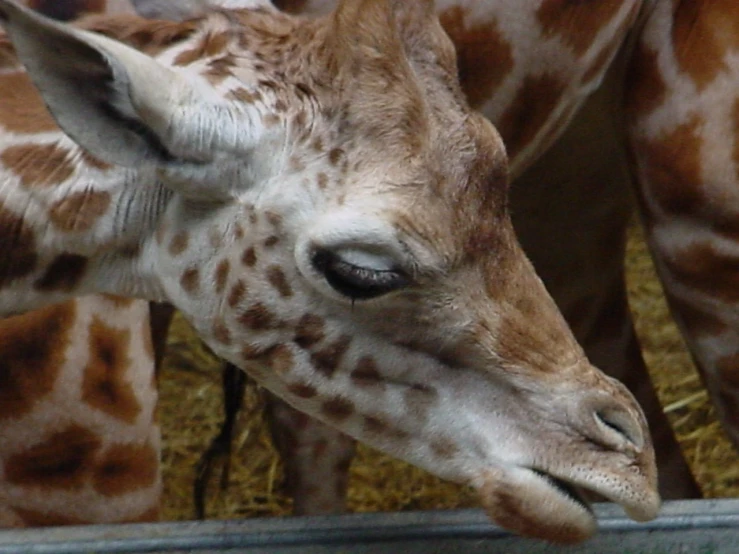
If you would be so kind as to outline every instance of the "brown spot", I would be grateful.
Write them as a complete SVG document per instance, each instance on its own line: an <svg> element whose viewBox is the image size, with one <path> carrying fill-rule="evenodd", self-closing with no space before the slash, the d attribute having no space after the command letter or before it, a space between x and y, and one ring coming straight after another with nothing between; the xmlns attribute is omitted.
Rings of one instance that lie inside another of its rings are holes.
<svg viewBox="0 0 739 554"><path fill-rule="evenodd" d="M324 148L323 140L319 137L316 137L312 140L311 145L311 149L315 151L316 153L320 153L323 152Z"/></svg>
<svg viewBox="0 0 739 554"><path fill-rule="evenodd" d="M249 267L255 267L257 260L257 256L254 247L248 247L244 252L241 259L243 264Z"/></svg>
<svg viewBox="0 0 739 554"><path fill-rule="evenodd" d="M144 371L145 368L131 365L140 362L129 358L129 349L131 337L129 329L117 329L107 325L97 317L93 317L89 330L89 361L85 368L82 389L82 401L110 416L130 424L134 423L142 409L131 382L131 371Z"/></svg>
<svg viewBox="0 0 739 554"><path fill-rule="evenodd" d="M76 315L76 302L70 301L17 316L0 319L0 404L0 420L11 418L19 418L31 411L38 401L42 400L53 388L60 370L65 362L70 339L69 333Z"/></svg>
<svg viewBox="0 0 739 554"><path fill-rule="evenodd" d="M5 479L9 484L44 489L75 489L82 487L92 467L101 446L100 438L80 425L70 425L69 427L50 436L40 443L32 446L21 453L9 457L5 466Z"/></svg>
<svg viewBox="0 0 739 554"><path fill-rule="evenodd" d="M317 394L317 390L311 385L303 383L293 383L287 386L288 392L300 398L305 399L309 399L315 397Z"/></svg>
<svg viewBox="0 0 739 554"><path fill-rule="evenodd" d="M410 436L408 432L395 427L382 416L365 416L363 419L363 429L365 433L381 438L400 441L407 440Z"/></svg>
<svg viewBox="0 0 739 554"><path fill-rule="evenodd" d="M311 354L311 362L315 370L327 377L331 378L338 368L351 343L351 337L347 335L342 335L337 340L320 350L316 351Z"/></svg>
<svg viewBox="0 0 739 554"><path fill-rule="evenodd" d="M262 100L262 94L257 90L251 91L246 89L242 87L243 88L238 88L231 91L226 95L226 99L245 103L252 104Z"/></svg>
<svg viewBox="0 0 739 554"><path fill-rule="evenodd" d="M739 47L739 4L731 0L714 0L710 2L694 2L680 1L675 11L672 29L672 41L675 57L681 70L693 80L699 90L710 84L718 74L728 69L727 60L730 53Z"/></svg>
<svg viewBox="0 0 739 554"><path fill-rule="evenodd" d="M210 61L207 69L202 75L215 87L228 77L232 76L232 71L235 66L235 60L232 56L229 55Z"/></svg>
<svg viewBox="0 0 739 554"><path fill-rule="evenodd" d="M52 205L49 214L50 221L60 230L66 232L84 232L92 228L107 211L111 202L110 192L104 191L95 191L90 188L82 192L73 193L66 196Z"/></svg>
<svg viewBox="0 0 739 554"><path fill-rule="evenodd" d="M229 34L225 32L219 33L208 32L202 38L198 44L192 49L181 52L173 61L173 65L178 66L184 66L207 57L212 57L222 53L230 41Z"/></svg>
<svg viewBox="0 0 739 554"><path fill-rule="evenodd" d="M356 367L351 374L351 379L355 385L363 387L377 386L383 384L383 380L381 375L373 358L369 356L364 356L359 361Z"/></svg>
<svg viewBox="0 0 739 554"><path fill-rule="evenodd" d="M305 314L300 319L296 328L296 333L294 342L304 349L308 349L323 339L324 335L324 320L318 316L311 314Z"/></svg>
<svg viewBox="0 0 739 554"><path fill-rule="evenodd" d="M34 232L24 222L22 218L6 208L0 202L0 235L3 239L4 244L0 251L0 286L4 286L19 278L29 275L36 269L38 258L36 252L36 244Z"/></svg>
<svg viewBox="0 0 739 554"><path fill-rule="evenodd" d="M285 326L264 304L258 302L254 304L241 313L238 318L239 323L250 330L261 331L275 329Z"/></svg>
<svg viewBox="0 0 739 554"><path fill-rule="evenodd" d="M506 109L497 125L506 146L510 158L512 159L535 138L541 129L545 125L560 102L564 89L564 84L558 77L551 75L527 76L512 104Z"/></svg>
<svg viewBox="0 0 739 554"><path fill-rule="evenodd" d="M184 231L178 231L172 238L168 246L168 250L169 254L173 256L177 256L183 253L187 249L189 242L189 236L188 232Z"/></svg>
<svg viewBox="0 0 739 554"><path fill-rule="evenodd" d="M432 387L418 383L412 385L405 390L403 395L405 404L409 412L414 414L417 417L423 417L426 413L436 402L438 398L438 392Z"/></svg>
<svg viewBox="0 0 739 554"><path fill-rule="evenodd" d="M245 233L244 229L242 225L238 223L236 223L233 228L233 235L234 239L239 240L239 241L243 239L245 235Z"/></svg>
<svg viewBox="0 0 739 554"><path fill-rule="evenodd" d="M64 526L87 525L93 524L94 522L73 517L66 514L55 513L54 511L44 512L14 506L13 510L21 520L25 526L30 528L41 527L55 527Z"/></svg>
<svg viewBox="0 0 739 554"><path fill-rule="evenodd" d="M182 274L180 278L180 285L184 291L193 296L199 289L199 270L196 268L187 268Z"/></svg>
<svg viewBox="0 0 739 554"><path fill-rule="evenodd" d="M353 403L346 399L339 397L335 397L324 402L321 406L321 413L334 422L342 422L349 418L354 413L355 409Z"/></svg>
<svg viewBox="0 0 739 554"><path fill-rule="evenodd" d="M273 371L279 375L283 375L289 373L294 366L294 356L289 346L285 344L279 344L269 349L268 356L268 364Z"/></svg>
<svg viewBox="0 0 739 554"><path fill-rule="evenodd" d="M536 14L544 37L555 36L571 47L578 55L588 50L601 29L608 25L623 5L623 0L600 0L595 2L576 0L543 0Z"/></svg>
<svg viewBox="0 0 739 554"><path fill-rule="evenodd" d="M281 120L278 115L272 114L265 114L262 118L262 122L264 126L268 128L273 127L279 124Z"/></svg>
<svg viewBox="0 0 739 554"><path fill-rule="evenodd" d="M471 106L477 108L483 105L493 94L513 68L513 58L511 45L503 38L496 20L467 25L464 20L464 7L454 6L441 12L439 16L443 27L454 43L456 50L459 76L462 88ZM495 63L489 62L495 59Z"/></svg>
<svg viewBox="0 0 739 554"><path fill-rule="evenodd" d="M630 117L634 118L651 113L664 102L667 91L667 87L659 70L657 53L647 48L643 43L639 43L632 56L626 79L628 86L624 88L626 110Z"/></svg>
<svg viewBox="0 0 739 554"><path fill-rule="evenodd" d="M229 330L224 321L220 316L214 320L212 332L215 339L222 344L227 345L231 344L231 335Z"/></svg>
<svg viewBox="0 0 739 554"><path fill-rule="evenodd" d="M438 458L445 460L449 460L455 457L459 451L459 447L449 439L441 438L432 442L430 446L432 453Z"/></svg>
<svg viewBox="0 0 739 554"><path fill-rule="evenodd" d="M86 257L74 254L65 253L56 257L43 274L34 284L34 288L40 291L63 291L68 292L75 289L84 275L87 267L88 261Z"/></svg>
<svg viewBox="0 0 739 554"><path fill-rule="evenodd" d="M95 491L108 498L128 494L143 489L149 488L157 482L160 470L159 453L150 443L144 444L123 444L113 445L105 451L100 462L96 465L92 480L92 485Z"/></svg>
<svg viewBox="0 0 739 554"><path fill-rule="evenodd" d="M341 160L345 154L344 150L340 148L334 148L330 150L328 155L329 161L332 166L336 166Z"/></svg>
<svg viewBox="0 0 739 554"><path fill-rule="evenodd" d="M246 294L246 285L243 280L239 279L232 287L228 296L227 300L229 307L234 308L238 306L242 301Z"/></svg>
<svg viewBox="0 0 739 554"><path fill-rule="evenodd" d="M245 344L242 347L241 354L242 358L247 361L252 361L263 357L267 353L269 349L265 347L257 345ZM250 367L250 373L253 369L253 367Z"/></svg>
<svg viewBox="0 0 739 554"><path fill-rule="evenodd" d="M37 90L32 84L28 75L22 72L14 73L0 74L0 96L2 100L0 104L0 126L10 133L38 133L56 131L58 127L55 121L49 113Z"/></svg>
<svg viewBox="0 0 739 554"><path fill-rule="evenodd" d="M667 268L671 273L673 278L689 288L700 291L713 298L733 303L739 301L739 257L729 255L718 251L711 242L695 240L689 247L678 250L664 260Z"/></svg>
<svg viewBox="0 0 739 554"><path fill-rule="evenodd" d="M273 247L279 243L280 238L274 235L273 235L264 240L264 246L268 248L269 248Z"/></svg>
<svg viewBox="0 0 739 554"><path fill-rule="evenodd" d="M216 293L220 295L225 289L227 282L230 270L230 263L228 259L223 259L217 264L215 275Z"/></svg>
<svg viewBox="0 0 739 554"><path fill-rule="evenodd" d="M319 172L317 176L317 182L319 189L324 190L326 189L328 184L328 179L329 181L327 174L323 172Z"/></svg>
<svg viewBox="0 0 739 554"><path fill-rule="evenodd" d="M291 297L293 293L292 289L284 273L280 267L276 265L272 265L267 270L267 280L283 298Z"/></svg>
<svg viewBox="0 0 739 554"><path fill-rule="evenodd" d="M283 219L281 215L272 211L266 211L264 215L266 216L267 221L270 225L276 229L280 229L283 223Z"/></svg>
<svg viewBox="0 0 739 554"><path fill-rule="evenodd" d="M644 185L648 190L651 197L669 214L680 215L694 215L702 212L705 205L705 195L702 189L701 166L701 152L702 140L699 129L700 121L696 116L690 121L679 126L669 133L657 139L649 141L645 140L639 141L634 148L644 168L646 181Z"/></svg>
<svg viewBox="0 0 739 554"><path fill-rule="evenodd" d="M70 151L55 144L42 144L27 143L8 147L0 155L0 159L7 169L19 177L22 185L26 187L47 186L54 185L64 182L74 174L75 166L70 160Z"/></svg>

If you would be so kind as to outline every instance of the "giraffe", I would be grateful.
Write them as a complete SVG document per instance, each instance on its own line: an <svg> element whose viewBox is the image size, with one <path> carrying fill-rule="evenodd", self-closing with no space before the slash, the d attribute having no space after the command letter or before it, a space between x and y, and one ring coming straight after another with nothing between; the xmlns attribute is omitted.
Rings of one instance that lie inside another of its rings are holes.
<svg viewBox="0 0 739 554"><path fill-rule="evenodd" d="M160 432L155 419L157 392L154 380L154 347L149 329L149 305L144 301L101 295L90 295L0 320L0 422L0 527L150 521L158 520L162 480L159 466ZM26 80L17 89L20 68L13 65L0 68L0 144L20 133L31 136L16 110L34 93ZM132 5L123 2L65 3L28 2L28 6L54 16L78 14L83 12L134 13ZM83 206L73 202L57 206L55 221L71 229L82 224L76 213Z"/></svg>
<svg viewBox="0 0 739 554"><path fill-rule="evenodd" d="M515 226L526 251L591 359L631 388L646 412L656 441L661 493L666 498L696 497L701 494L680 452L651 385L628 312L623 277L624 237L631 210L628 187L635 188L648 239L673 312L730 438L739 444L737 405L737 341L732 231L734 209L736 109L732 92L738 75L732 58L739 35L739 11L729 2L699 2L684 3L629 0L575 5L557 0L476 2L461 0L438 0L437 11L457 50L460 79L468 100L497 126L508 148L513 180L511 200ZM275 441L286 460L287 483L299 513L333 513L345 510L346 469L353 454L352 441L273 398L270 403ZM276 6L293 13L325 14L336 3L330 0L275 0Z"/></svg>
<svg viewBox="0 0 739 554"><path fill-rule="evenodd" d="M590 364L515 238L507 208L508 161L500 137L488 120L469 107L458 85L455 51L428 2L343 0L330 16L313 20L283 14L270 8L219 9L183 23L92 16L75 27L51 21L8 0L0 0L0 18L17 54L63 133L53 127L40 102L24 105L35 132L45 128L44 140L19 135L0 155L5 174L0 192L0 228L8 245L0 260L0 313L24 312L79 294L104 293L173 303L217 355L236 365L291 405L358 439L446 478L473 485L492 520L515 533L561 543L579 542L594 533L595 522L581 491L591 491L620 504L636 521L654 517L659 507L653 449L644 415L628 389ZM49 224L49 212L58 202L84 197L78 216L88 223L85 230L68 232Z"/></svg>

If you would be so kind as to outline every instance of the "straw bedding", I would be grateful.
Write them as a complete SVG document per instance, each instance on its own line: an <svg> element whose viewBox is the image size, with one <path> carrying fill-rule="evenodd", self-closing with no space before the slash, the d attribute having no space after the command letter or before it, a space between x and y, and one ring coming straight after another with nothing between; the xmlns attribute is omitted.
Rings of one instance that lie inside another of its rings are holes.
<svg viewBox="0 0 739 554"><path fill-rule="evenodd" d="M689 462L708 497L739 496L739 466L736 455L716 421L713 410L676 329L669 316L639 229L634 226L630 231L627 274L631 303L646 359L662 400ZM164 518L170 520L192 519L193 515L192 489L195 463L217 431L222 419L222 396L220 388L220 363L201 347L183 320L176 319L170 337L169 351L162 374L160 415L164 438L164 475L165 485ZM211 484L207 507L210 518L236 518L289 514L291 501L280 492L281 466L269 438L261 411L260 392L250 385L237 427L230 479L227 489L221 490L216 479ZM421 470L361 446L351 470L349 506L354 511L375 511L450 508L475 506L475 497L465 488L443 482Z"/></svg>

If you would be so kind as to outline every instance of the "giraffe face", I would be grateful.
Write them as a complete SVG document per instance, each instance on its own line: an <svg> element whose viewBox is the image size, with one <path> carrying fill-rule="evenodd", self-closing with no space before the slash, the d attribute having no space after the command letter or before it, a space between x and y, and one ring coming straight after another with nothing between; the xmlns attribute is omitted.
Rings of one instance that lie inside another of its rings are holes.
<svg viewBox="0 0 739 554"><path fill-rule="evenodd" d="M228 48L264 48L255 62L247 50L233 54L216 85L199 75L214 65L197 65L198 57L219 48L212 31L196 35L193 46L169 57L187 67L177 70L109 40L53 25L2 2L0 8L16 46L60 124L72 138L108 162L133 167L122 186L163 186L157 232L143 235L133 263L191 322L216 353L242 368L289 403L359 439L450 479L473 484L494 521L516 532L558 542L579 541L593 533L595 521L578 489L589 488L624 506L637 519L653 518L659 505L652 447L641 411L625 388L604 376L587 361L515 239L506 208L507 174L505 151L492 125L467 107L457 84L454 50L435 19L431 2L344 1L334 16L310 24L267 12L210 16L199 25L230 26ZM76 85L84 78L96 102L86 102ZM259 26L259 33L248 35L249 23ZM271 24L282 40L268 36Z"/></svg>

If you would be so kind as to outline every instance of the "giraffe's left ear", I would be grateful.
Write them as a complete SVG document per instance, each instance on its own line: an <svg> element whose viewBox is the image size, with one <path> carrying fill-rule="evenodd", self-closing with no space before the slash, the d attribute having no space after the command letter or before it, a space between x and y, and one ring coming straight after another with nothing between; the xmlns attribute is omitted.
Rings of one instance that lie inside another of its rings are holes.
<svg viewBox="0 0 739 554"><path fill-rule="evenodd" d="M245 113L232 113L233 107L219 98L206 82L196 81L119 42L52 21L8 0L0 0L0 21L6 29L21 60L61 128L82 147L104 160L119 165L134 167L148 164L163 167L175 165L204 165L213 162L220 149L236 150L255 139Z"/></svg>

